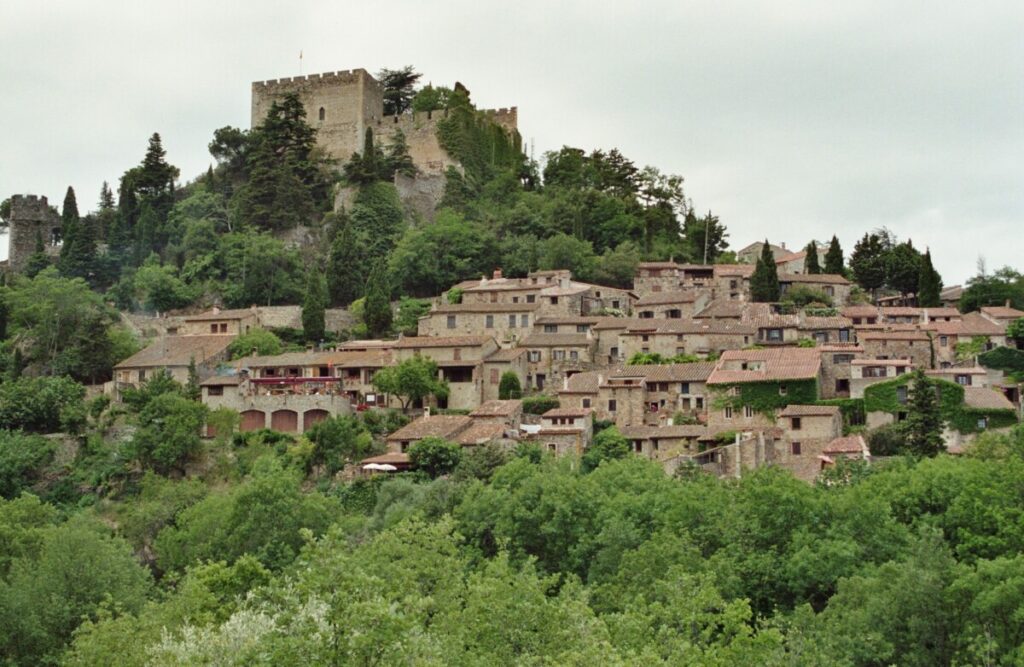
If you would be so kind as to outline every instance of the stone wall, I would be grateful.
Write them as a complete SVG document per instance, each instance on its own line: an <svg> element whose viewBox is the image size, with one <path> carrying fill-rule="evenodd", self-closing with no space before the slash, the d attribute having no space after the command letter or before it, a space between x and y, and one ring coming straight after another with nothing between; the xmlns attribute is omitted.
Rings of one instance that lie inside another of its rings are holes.
<svg viewBox="0 0 1024 667"><path fill-rule="evenodd" d="M12 272L19 273L24 270L28 260L35 250L37 231L41 236L46 249L51 255L59 251L59 246L55 241L60 235L60 217L49 205L46 196L26 195L14 195L11 199L11 207L9 229L9 266Z"/></svg>

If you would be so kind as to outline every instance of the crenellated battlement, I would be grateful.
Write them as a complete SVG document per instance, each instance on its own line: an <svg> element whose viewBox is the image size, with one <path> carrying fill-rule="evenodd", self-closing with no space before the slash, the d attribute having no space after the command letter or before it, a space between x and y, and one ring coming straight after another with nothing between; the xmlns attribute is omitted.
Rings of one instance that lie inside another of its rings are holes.
<svg viewBox="0 0 1024 667"><path fill-rule="evenodd" d="M58 243L60 232L60 217L49 204L47 197L28 194L16 194L11 197L11 207L9 224L8 260L10 269L16 273L22 271L35 250L37 236L52 250Z"/></svg>
<svg viewBox="0 0 1024 667"><path fill-rule="evenodd" d="M352 83L361 77L366 78L376 83L376 79L364 69L357 68L350 70L343 70L290 77L252 82L252 88L271 88L276 86L298 84L309 82L340 83Z"/></svg>

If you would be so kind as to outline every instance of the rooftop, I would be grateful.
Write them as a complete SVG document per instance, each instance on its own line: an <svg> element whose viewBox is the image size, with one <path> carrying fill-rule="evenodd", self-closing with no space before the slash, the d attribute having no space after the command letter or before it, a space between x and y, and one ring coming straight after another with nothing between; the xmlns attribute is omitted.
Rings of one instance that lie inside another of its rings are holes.
<svg viewBox="0 0 1024 667"><path fill-rule="evenodd" d="M867 453L867 446L863 436L857 434L837 438L829 442L824 448L823 453L828 454L863 454Z"/></svg>
<svg viewBox="0 0 1024 667"><path fill-rule="evenodd" d="M241 309L233 309L221 310L216 308L206 312L193 315L184 316L184 320L187 322L197 321L222 320L240 319L257 316L255 310L251 308Z"/></svg>
<svg viewBox="0 0 1024 667"><path fill-rule="evenodd" d="M649 294L639 299L634 305L638 307L654 305L664 305L694 303L698 297L694 290L681 290L679 291L657 292Z"/></svg>
<svg viewBox="0 0 1024 667"><path fill-rule="evenodd" d="M434 307L428 314L485 313L533 312L539 308L539 304L535 303L461 303L459 304L441 304Z"/></svg>
<svg viewBox="0 0 1024 667"><path fill-rule="evenodd" d="M572 333L531 333L519 343L522 347L585 347L591 345L595 340L586 334Z"/></svg>
<svg viewBox="0 0 1024 667"><path fill-rule="evenodd" d="M392 433L387 437L387 441L396 441L417 440L428 437L437 437L449 439L469 427L473 420L469 416L461 415L425 415Z"/></svg>
<svg viewBox="0 0 1024 667"><path fill-rule="evenodd" d="M142 350L115 365L114 369L131 368L155 368L188 366L193 359L199 364L224 353L229 344L234 340L234 336L224 335L171 335L160 338Z"/></svg>
<svg viewBox="0 0 1024 667"><path fill-rule="evenodd" d="M770 349L736 350L723 352L707 382L709 385L813 379L819 375L821 363L819 350L812 348L774 348ZM756 364L756 368L741 369L736 367L744 363Z"/></svg>
<svg viewBox="0 0 1024 667"><path fill-rule="evenodd" d="M627 426L619 427L620 433L628 439L650 439L673 438L698 438L707 434L707 427L703 425L666 425L664 426Z"/></svg>
<svg viewBox="0 0 1024 667"><path fill-rule="evenodd" d="M851 285L850 281L843 276L836 274L801 274L779 273L779 279L780 283L808 283L821 284L844 285Z"/></svg>
<svg viewBox="0 0 1024 667"><path fill-rule="evenodd" d="M820 405L788 405L779 414L780 417L802 417L823 416L832 417L840 414L840 409L838 406Z"/></svg>
<svg viewBox="0 0 1024 667"><path fill-rule="evenodd" d="M542 414L542 418L560 418L565 417L578 418L585 417L592 413L590 408L554 408Z"/></svg>
<svg viewBox="0 0 1024 667"><path fill-rule="evenodd" d="M469 415L472 417L501 417L510 416L522 410L522 400L514 399L516 400L493 400L484 402Z"/></svg>
<svg viewBox="0 0 1024 667"><path fill-rule="evenodd" d="M994 389L978 387L964 387L964 401L967 406L974 409L985 410L1006 410L1015 411L1014 405L1006 397L1002 392Z"/></svg>
<svg viewBox="0 0 1024 667"><path fill-rule="evenodd" d="M992 307L981 307L981 313L999 319L1014 319L1024 317L1024 312L1014 308L1006 306L996 306Z"/></svg>
<svg viewBox="0 0 1024 667"><path fill-rule="evenodd" d="M481 421L475 421L455 436L455 443L465 446L472 446L484 444L503 437L504 433L504 425L500 423Z"/></svg>
<svg viewBox="0 0 1024 667"><path fill-rule="evenodd" d="M399 349L412 349L446 347L471 347L484 345L489 341L493 341L493 338L489 336L452 336L448 337L420 336L413 336L409 337L403 337L396 342L395 347Z"/></svg>

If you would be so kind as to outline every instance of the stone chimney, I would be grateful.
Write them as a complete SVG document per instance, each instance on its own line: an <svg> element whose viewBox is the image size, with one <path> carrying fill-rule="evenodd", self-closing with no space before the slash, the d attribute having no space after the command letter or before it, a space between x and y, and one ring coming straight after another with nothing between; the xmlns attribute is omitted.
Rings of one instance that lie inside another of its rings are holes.
<svg viewBox="0 0 1024 667"><path fill-rule="evenodd" d="M782 241L780 245L782 249L786 250L786 242Z"/></svg>
<svg viewBox="0 0 1024 667"><path fill-rule="evenodd" d="M221 312L219 307L215 305L214 305L212 309L212 313L214 314L218 314Z"/></svg>
<svg viewBox="0 0 1024 667"><path fill-rule="evenodd" d="M502 271L500 268L496 268L493 272L492 278L496 280L501 279L503 278Z"/></svg>
<svg viewBox="0 0 1024 667"><path fill-rule="evenodd" d="M427 407L424 407L423 416L424 419L429 419L431 415L431 410L429 406L425 406Z"/></svg>
<svg viewBox="0 0 1024 667"><path fill-rule="evenodd" d="M563 377L563 385L562 389L567 391L569 388L569 378L567 375Z"/></svg>
<svg viewBox="0 0 1024 667"><path fill-rule="evenodd" d="M480 282L481 287L482 286L486 286L488 283L488 279L486 275L482 275Z"/></svg>
<svg viewBox="0 0 1024 667"><path fill-rule="evenodd" d="M570 286L570 277L562 275L558 277L558 283L560 288L566 289Z"/></svg>

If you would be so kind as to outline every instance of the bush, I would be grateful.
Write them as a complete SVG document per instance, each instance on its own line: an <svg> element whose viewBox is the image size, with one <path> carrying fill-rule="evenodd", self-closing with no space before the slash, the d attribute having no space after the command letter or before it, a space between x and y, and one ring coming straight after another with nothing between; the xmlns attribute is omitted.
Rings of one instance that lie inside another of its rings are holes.
<svg viewBox="0 0 1024 667"><path fill-rule="evenodd" d="M587 472L595 470L603 461L621 459L629 455L631 450L629 441L614 426L601 431L594 439L592 444L582 456L582 471Z"/></svg>
<svg viewBox="0 0 1024 667"><path fill-rule="evenodd" d="M280 354L283 349L282 341L273 333L264 329L256 328L240 336L230 343L228 350L232 360L236 360L249 355L255 351L259 356L268 356Z"/></svg>
<svg viewBox="0 0 1024 667"><path fill-rule="evenodd" d="M13 498L32 485L39 477L40 469L51 461L55 448L54 444L46 438L35 435L27 435L20 432L0 431L0 498Z"/></svg>
<svg viewBox="0 0 1024 667"><path fill-rule="evenodd" d="M546 395L527 396L523 400L523 411L526 413L540 415L552 409L558 408L560 404L557 397Z"/></svg>
<svg viewBox="0 0 1024 667"><path fill-rule="evenodd" d="M314 445L312 461L317 464L324 465L328 474L332 475L349 463L361 460L371 453L373 446L372 435L361 420L355 417L343 416L336 416L317 423L305 435Z"/></svg>
<svg viewBox="0 0 1024 667"><path fill-rule="evenodd" d="M85 422L84 387L68 377L39 377L35 378L22 378L0 385L0 430L22 430L36 433L77 432Z"/></svg>
<svg viewBox="0 0 1024 667"><path fill-rule="evenodd" d="M424 472L433 478L449 473L459 465L462 453L460 445L435 437L427 437L413 444L409 449L409 457L414 468Z"/></svg>
<svg viewBox="0 0 1024 667"><path fill-rule="evenodd" d="M519 399L522 398L522 387L518 375L512 371L507 371L501 375L499 386L499 400Z"/></svg>
<svg viewBox="0 0 1024 667"><path fill-rule="evenodd" d="M896 422L879 427L872 431L868 437L869 452L874 456L894 456L902 454L906 441L906 432L902 423Z"/></svg>
<svg viewBox="0 0 1024 667"><path fill-rule="evenodd" d="M803 286L796 286L786 291L783 300L784 303L790 303L797 307L803 307L812 304L820 304L830 308L833 303L832 298L827 295L823 291Z"/></svg>

